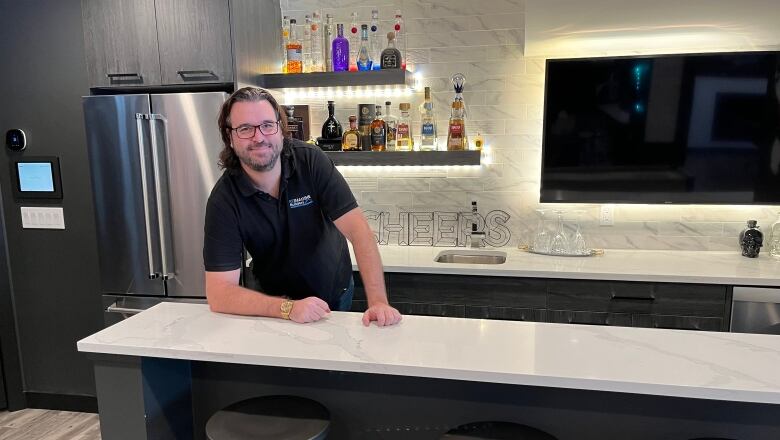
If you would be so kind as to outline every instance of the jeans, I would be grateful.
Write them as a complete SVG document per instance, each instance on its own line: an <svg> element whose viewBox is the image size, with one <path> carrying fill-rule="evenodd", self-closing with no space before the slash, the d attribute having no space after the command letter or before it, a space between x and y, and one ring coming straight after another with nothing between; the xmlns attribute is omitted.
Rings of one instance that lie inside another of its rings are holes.
<svg viewBox="0 0 780 440"><path fill-rule="evenodd" d="M347 287L330 303L329 302L329 306L332 311L350 311L352 306L352 302L354 293L354 280L352 276L350 276L349 283Z"/></svg>

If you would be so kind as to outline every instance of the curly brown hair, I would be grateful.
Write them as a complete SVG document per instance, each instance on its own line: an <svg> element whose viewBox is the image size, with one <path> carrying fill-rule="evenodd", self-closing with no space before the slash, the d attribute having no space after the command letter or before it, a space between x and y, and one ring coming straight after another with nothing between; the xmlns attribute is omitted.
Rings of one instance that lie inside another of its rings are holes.
<svg viewBox="0 0 780 440"><path fill-rule="evenodd" d="M283 136L285 138L289 137L287 122L287 118L284 114L281 107L271 93L264 89L255 87L244 87L232 93L228 99L222 105L218 118L218 125L223 143L223 148L220 153L218 165L224 169L236 169L240 168L240 161L238 157L231 146L231 129L230 114L233 105L237 102L251 102L268 101L274 110Z"/></svg>

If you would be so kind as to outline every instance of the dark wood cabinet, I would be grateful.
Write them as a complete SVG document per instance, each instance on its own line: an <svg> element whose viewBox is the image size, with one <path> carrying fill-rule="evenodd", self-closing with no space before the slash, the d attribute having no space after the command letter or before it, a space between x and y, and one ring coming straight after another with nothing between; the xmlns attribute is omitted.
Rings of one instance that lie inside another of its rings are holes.
<svg viewBox="0 0 780 440"><path fill-rule="evenodd" d="M729 286L699 284L522 278L427 274L385 273L389 302L403 314L562 323L719 331L728 331L731 292ZM353 310L364 311L367 304L359 274L355 272L355 292Z"/></svg>

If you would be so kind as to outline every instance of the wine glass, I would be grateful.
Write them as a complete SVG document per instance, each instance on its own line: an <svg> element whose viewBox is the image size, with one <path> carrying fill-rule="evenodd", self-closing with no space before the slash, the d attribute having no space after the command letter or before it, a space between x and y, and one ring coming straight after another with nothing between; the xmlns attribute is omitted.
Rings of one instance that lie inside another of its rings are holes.
<svg viewBox="0 0 780 440"><path fill-rule="evenodd" d="M573 255L585 255L589 253L589 249L586 241L581 231L581 215L583 211L575 211L576 218L575 223L575 231L574 235L571 240L571 248L570 250Z"/></svg>
<svg viewBox="0 0 780 440"><path fill-rule="evenodd" d="M549 253L550 247L551 238L545 227L545 209L537 209L536 211L539 215L539 221L537 227L537 231L533 243L533 251L541 253Z"/></svg>
<svg viewBox="0 0 780 440"><path fill-rule="evenodd" d="M553 236L550 246L550 253L557 255L565 255L569 253L569 243L568 239L564 230L563 219L562 211L556 211L557 215L557 223L556 232Z"/></svg>

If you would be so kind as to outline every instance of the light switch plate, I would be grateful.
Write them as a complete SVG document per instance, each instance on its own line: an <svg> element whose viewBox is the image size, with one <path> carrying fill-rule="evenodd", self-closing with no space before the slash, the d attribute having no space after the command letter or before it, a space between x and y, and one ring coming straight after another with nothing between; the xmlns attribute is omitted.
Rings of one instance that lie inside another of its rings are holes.
<svg viewBox="0 0 780 440"><path fill-rule="evenodd" d="M614 205L610 204L605 204L601 205L600 212L599 222L601 226L614 226Z"/></svg>
<svg viewBox="0 0 780 440"><path fill-rule="evenodd" d="M20 207L21 211L22 223L22 229L49 229L64 230L65 228L63 207Z"/></svg>

